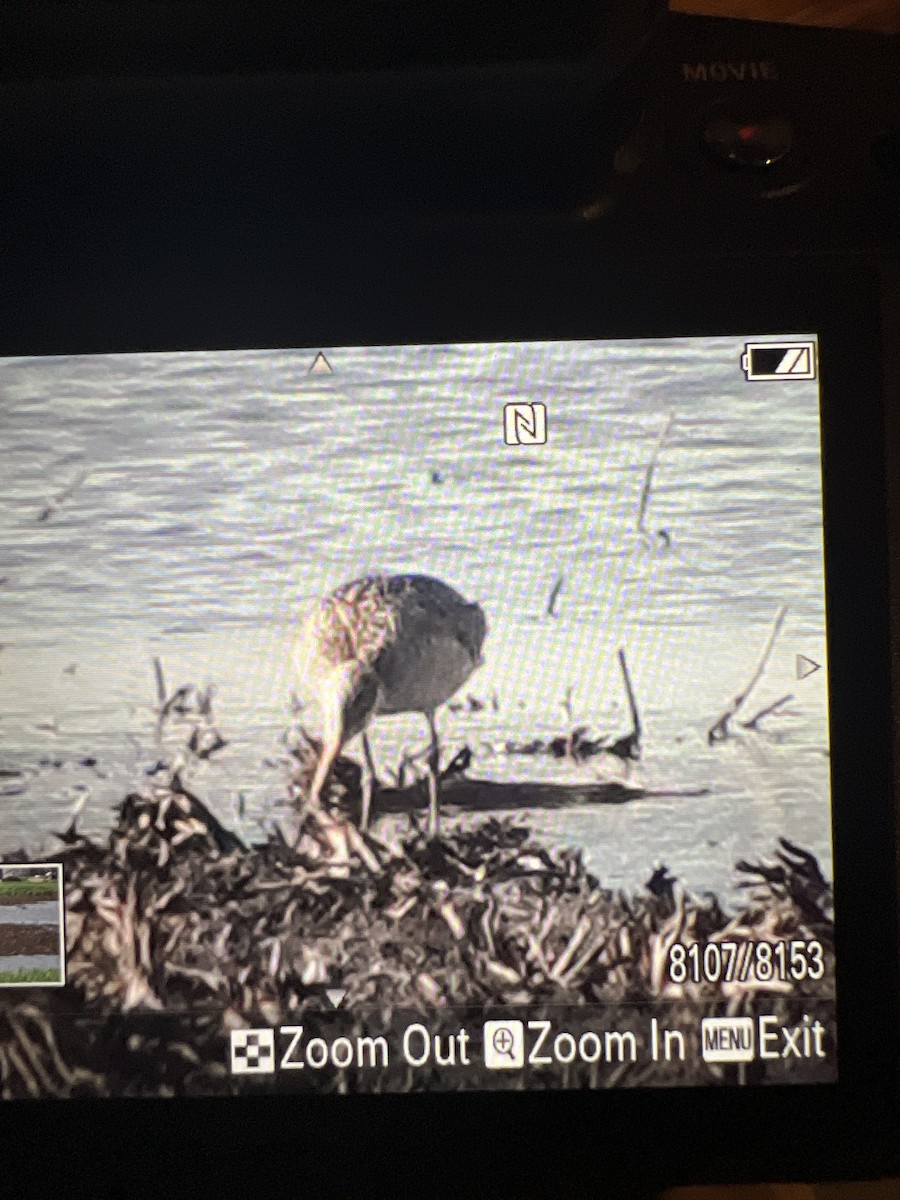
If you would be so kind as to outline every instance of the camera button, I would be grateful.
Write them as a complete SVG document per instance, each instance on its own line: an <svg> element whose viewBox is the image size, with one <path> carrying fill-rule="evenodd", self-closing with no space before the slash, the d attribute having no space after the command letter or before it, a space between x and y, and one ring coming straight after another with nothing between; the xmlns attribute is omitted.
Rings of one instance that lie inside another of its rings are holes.
<svg viewBox="0 0 900 1200"><path fill-rule="evenodd" d="M791 123L783 117L747 118L725 115L720 112L708 120L704 130L704 142L709 151L719 160L730 165L757 168L768 167L784 159L792 149L793 131Z"/></svg>

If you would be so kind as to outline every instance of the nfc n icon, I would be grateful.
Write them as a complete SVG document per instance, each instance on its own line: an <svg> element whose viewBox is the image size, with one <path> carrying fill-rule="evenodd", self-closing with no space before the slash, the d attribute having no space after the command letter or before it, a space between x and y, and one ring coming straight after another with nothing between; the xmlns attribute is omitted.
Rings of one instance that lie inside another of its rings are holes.
<svg viewBox="0 0 900 1200"><path fill-rule="evenodd" d="M547 440L547 431L546 408L544 404L511 403L504 406L504 440L507 445L530 445L545 444Z"/></svg>

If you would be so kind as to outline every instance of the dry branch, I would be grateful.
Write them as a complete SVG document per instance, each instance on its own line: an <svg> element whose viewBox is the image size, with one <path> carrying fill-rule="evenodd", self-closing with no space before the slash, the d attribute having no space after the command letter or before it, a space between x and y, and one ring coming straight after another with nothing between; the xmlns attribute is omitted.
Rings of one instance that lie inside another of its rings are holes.
<svg viewBox="0 0 900 1200"><path fill-rule="evenodd" d="M786 605L782 605L778 610L762 653L748 683L743 690L736 695L725 710L708 731L708 742L712 744L726 739L730 734L729 725L758 683L763 673L788 610Z"/></svg>
<svg viewBox="0 0 900 1200"><path fill-rule="evenodd" d="M740 723L742 728L758 732L759 724L765 717L775 714L785 705L791 702L794 698L793 694L787 694L757 712L753 717L746 721Z"/></svg>

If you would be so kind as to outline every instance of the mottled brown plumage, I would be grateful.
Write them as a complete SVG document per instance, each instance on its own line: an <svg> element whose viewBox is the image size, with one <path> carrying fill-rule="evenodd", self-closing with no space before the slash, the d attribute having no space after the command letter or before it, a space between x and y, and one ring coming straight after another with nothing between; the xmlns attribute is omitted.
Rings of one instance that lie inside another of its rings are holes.
<svg viewBox="0 0 900 1200"><path fill-rule="evenodd" d="M296 670L315 690L321 710L323 729L322 753L310 790L310 803L318 806L320 793L336 756L349 739L362 732L368 772L363 801L363 828L367 823L374 771L365 731L371 719L380 714L420 711L427 719L431 735L429 759L429 829L433 836L437 832L439 744L434 719L435 710L448 700L479 666L487 627L483 610L437 579L421 575L372 575L344 584L318 602L302 626L295 654Z"/></svg>

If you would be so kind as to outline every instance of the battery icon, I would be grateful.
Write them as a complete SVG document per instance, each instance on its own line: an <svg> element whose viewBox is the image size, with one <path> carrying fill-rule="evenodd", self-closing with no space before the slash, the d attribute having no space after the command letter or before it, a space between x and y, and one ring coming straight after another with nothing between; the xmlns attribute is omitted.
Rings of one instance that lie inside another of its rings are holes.
<svg viewBox="0 0 900 1200"><path fill-rule="evenodd" d="M741 366L747 380L757 381L776 380L810 380L816 378L817 365L816 358L816 345L814 341L798 341L794 342L747 342L741 358Z"/></svg>

